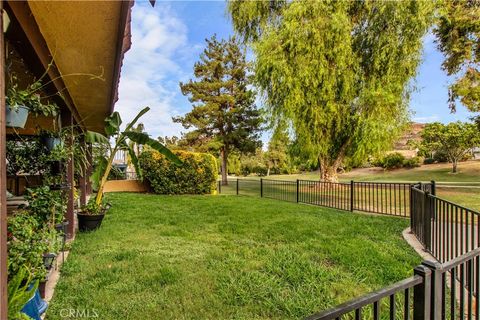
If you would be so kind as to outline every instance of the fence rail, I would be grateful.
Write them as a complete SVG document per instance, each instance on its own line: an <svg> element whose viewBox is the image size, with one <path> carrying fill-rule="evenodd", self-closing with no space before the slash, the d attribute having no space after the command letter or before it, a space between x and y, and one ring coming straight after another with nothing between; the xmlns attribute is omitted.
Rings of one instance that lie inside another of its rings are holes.
<svg viewBox="0 0 480 320"><path fill-rule="evenodd" d="M223 185L219 180L218 185L218 193L257 196L291 202L295 202L328 207L350 211L362 211L397 216L408 217L410 212L410 189L412 184L404 183L362 182L337 183L331 182L307 180L296 180L250 179L230 180L228 185ZM435 181L427 183L421 183L421 189L431 193L435 193Z"/></svg>
<svg viewBox="0 0 480 320"><path fill-rule="evenodd" d="M424 246L438 261L443 262L449 261L480 246L480 237L478 225L479 217L480 213L476 211L440 198L414 186L411 191L412 197L412 211L411 226L412 230L419 240Z"/></svg>
<svg viewBox="0 0 480 320"><path fill-rule="evenodd" d="M352 210L352 183L335 183L315 181L305 180L297 180L298 196L298 202L346 210Z"/></svg>
<svg viewBox="0 0 480 320"><path fill-rule="evenodd" d="M423 312L423 308L414 307L415 303L419 304L421 302L425 304L428 298L430 288L427 286L430 282L431 272L427 267L420 266L415 269L415 275L411 277L398 282L390 286L381 289L345 303L341 304L336 307L307 317L306 320L323 320L340 319L345 316L349 318L362 319L364 313L373 314L373 319L383 319L388 317L390 320L401 319L407 320L412 318L417 319L423 318L419 312ZM384 299L388 299L387 304L383 303ZM387 310L381 308L382 305L387 307ZM399 304L403 308L398 308Z"/></svg>

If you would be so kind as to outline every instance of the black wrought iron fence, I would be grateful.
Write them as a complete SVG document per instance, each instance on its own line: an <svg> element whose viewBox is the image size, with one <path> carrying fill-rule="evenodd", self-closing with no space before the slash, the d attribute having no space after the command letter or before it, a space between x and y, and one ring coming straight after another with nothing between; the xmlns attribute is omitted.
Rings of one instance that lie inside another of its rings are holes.
<svg viewBox="0 0 480 320"><path fill-rule="evenodd" d="M260 184L261 193L261 197L269 198L274 199L292 202L298 202L298 185L296 181L271 180L265 179L261 179Z"/></svg>
<svg viewBox="0 0 480 320"><path fill-rule="evenodd" d="M401 319L408 320L412 318L416 320L425 319L429 319L430 311L431 277L432 271L425 266L419 266L414 269L414 275L397 283L339 305L336 307L308 316L307 320L335 320L344 318L357 320L364 319L391 319L389 320Z"/></svg>
<svg viewBox="0 0 480 320"><path fill-rule="evenodd" d="M315 181L303 180L298 180L298 202L346 210L352 210L353 207L352 198L353 183L336 183Z"/></svg>
<svg viewBox="0 0 480 320"><path fill-rule="evenodd" d="M476 211L440 198L420 189L418 184L411 189L412 199L412 212L411 227L413 232L426 248L438 261L443 262L451 260L480 246L480 237L478 225L480 213Z"/></svg>
<svg viewBox="0 0 480 320"><path fill-rule="evenodd" d="M480 248L476 248L445 263L441 264L437 262L425 261L419 266L414 269L414 275L387 287L352 300L332 308L307 317L308 320L359 319L416 319L421 320L454 319L479 319L480 313L480 304L477 299L480 292Z"/></svg>
<svg viewBox="0 0 480 320"><path fill-rule="evenodd" d="M219 193L257 196L285 201L303 203L351 211L355 210L397 216L408 217L410 212L410 188L412 184L404 183L360 182L339 183L308 180L292 180L256 179L238 179L229 181L228 185L222 185L220 181L218 187ZM421 189L435 193L435 183L433 182L419 184Z"/></svg>
<svg viewBox="0 0 480 320"><path fill-rule="evenodd" d="M406 217L409 213L409 206L410 188L411 184L407 183L393 183L371 182L353 182L353 206L355 210L393 215Z"/></svg>

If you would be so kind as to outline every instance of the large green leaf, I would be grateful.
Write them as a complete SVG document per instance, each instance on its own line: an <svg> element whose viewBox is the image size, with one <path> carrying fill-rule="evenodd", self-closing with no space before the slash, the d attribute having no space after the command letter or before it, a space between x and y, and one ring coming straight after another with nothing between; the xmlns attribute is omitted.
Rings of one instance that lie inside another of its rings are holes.
<svg viewBox="0 0 480 320"><path fill-rule="evenodd" d="M118 133L120 130L120 126L122 122L120 115L118 112L113 112L112 114L105 119L105 131L108 137Z"/></svg>
<svg viewBox="0 0 480 320"><path fill-rule="evenodd" d="M108 164L108 160L104 157L99 157L96 164L95 169L90 178L91 183L92 181L92 186L94 190L98 190L99 184Z"/></svg>
<svg viewBox="0 0 480 320"><path fill-rule="evenodd" d="M141 116L142 116L151 109L149 108L151 107L146 107L140 111L136 116L127 126L125 130L126 131L130 131L133 126L134 126Z"/></svg>
<svg viewBox="0 0 480 320"><path fill-rule="evenodd" d="M123 132L123 134L133 141L139 144L143 145L147 145L151 147L165 156L169 160L179 166L183 164L181 160L167 148L157 141L149 137L147 134L138 132L129 131L127 132Z"/></svg>
<svg viewBox="0 0 480 320"><path fill-rule="evenodd" d="M109 144L109 139L103 135L99 133L91 131L87 131L85 137L86 142L90 143L94 143Z"/></svg>

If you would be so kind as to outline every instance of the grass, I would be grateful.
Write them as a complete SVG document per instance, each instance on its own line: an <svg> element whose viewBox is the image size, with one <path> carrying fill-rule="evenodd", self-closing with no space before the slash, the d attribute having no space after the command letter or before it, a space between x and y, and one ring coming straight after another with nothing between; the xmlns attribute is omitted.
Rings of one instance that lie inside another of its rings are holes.
<svg viewBox="0 0 480 320"><path fill-rule="evenodd" d="M451 173L451 164L445 163L426 165L417 168L409 169L399 169L387 171L380 168L359 168L339 175L339 179L346 182L351 180L360 181L400 182L413 182L434 180L440 183L464 183L469 185L476 184L480 184L480 160L459 163L457 173ZM319 180L319 172L308 172L308 173L285 175L274 175L269 177L270 179L291 180L299 179L310 180ZM248 178L254 178L253 176Z"/></svg>
<svg viewBox="0 0 480 320"><path fill-rule="evenodd" d="M441 186L437 188L437 195L440 197L462 205L470 209L476 210L480 213L480 188L470 187L471 188L465 187L451 187Z"/></svg>
<svg viewBox="0 0 480 320"><path fill-rule="evenodd" d="M273 319L300 318L407 277L421 260L402 238L401 231L408 226L408 220L399 218L371 216L259 198L223 196L164 196L133 194L111 194L108 199L113 205L100 230L89 234L79 234L73 245L72 251L62 270L62 274L47 314L47 319L62 319L61 311L66 309L94 310L100 319Z"/></svg>

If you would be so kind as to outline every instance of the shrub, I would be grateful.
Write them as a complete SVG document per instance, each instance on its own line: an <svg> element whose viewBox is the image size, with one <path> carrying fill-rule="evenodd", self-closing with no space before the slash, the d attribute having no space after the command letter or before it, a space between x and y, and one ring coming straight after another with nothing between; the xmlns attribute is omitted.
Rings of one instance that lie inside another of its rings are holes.
<svg viewBox="0 0 480 320"><path fill-rule="evenodd" d="M412 157L414 158L405 159L403 163L403 166L407 168L411 168L420 167L421 162L421 158L419 157Z"/></svg>
<svg viewBox="0 0 480 320"><path fill-rule="evenodd" d="M62 223L66 209L66 201L62 195L62 191L56 190L51 190L47 185L42 187L32 188L27 188L25 198L28 202L27 210L35 217L40 224L51 223Z"/></svg>
<svg viewBox="0 0 480 320"><path fill-rule="evenodd" d="M425 164L431 164L435 163L435 160L432 158L425 158L423 162Z"/></svg>
<svg viewBox="0 0 480 320"><path fill-rule="evenodd" d="M437 151L436 153L435 151L433 158L435 162L443 163L448 162L448 155L443 151Z"/></svg>
<svg viewBox="0 0 480 320"><path fill-rule="evenodd" d="M57 232L40 223L37 218L25 211L20 211L8 217L8 228L7 236L8 256L8 273L10 277L16 274L24 265L33 274L34 278L43 280L46 274L46 270L43 261L43 254L49 252L58 252L60 245Z"/></svg>
<svg viewBox="0 0 480 320"><path fill-rule="evenodd" d="M381 161L381 166L386 169L388 170L397 168L401 168L403 166L405 159L405 157L401 154L397 152L396 152L386 155Z"/></svg>
<svg viewBox="0 0 480 320"><path fill-rule="evenodd" d="M155 193L162 194L212 194L216 189L216 184L218 173L217 163L215 157L206 153L198 153L183 151L173 151L180 159L183 163L183 166L177 166L158 152L148 150L141 153L139 159L140 165L143 171L143 176L149 183Z"/></svg>

